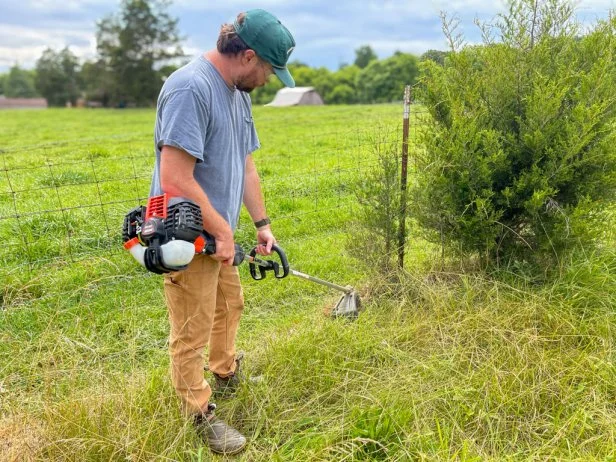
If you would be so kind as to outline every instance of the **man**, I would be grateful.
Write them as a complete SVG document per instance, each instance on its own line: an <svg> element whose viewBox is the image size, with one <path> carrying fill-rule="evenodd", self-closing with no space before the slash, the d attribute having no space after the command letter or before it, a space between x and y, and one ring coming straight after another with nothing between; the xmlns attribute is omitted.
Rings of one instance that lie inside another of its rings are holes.
<svg viewBox="0 0 616 462"><path fill-rule="evenodd" d="M204 229L216 240L216 252L213 256L197 255L186 270L165 274L164 288L170 323L170 351L173 384L187 414L193 418L199 432L212 451L231 455L242 450L246 443L244 436L214 416L215 405L210 402L211 388L204 378L204 346L209 345L209 370L215 374L215 388L225 391L234 390L239 380L239 359L236 355L235 339L244 302L237 267L231 266L234 255L234 233L243 201L257 229L258 254L269 255L276 240L270 228L252 155L260 146L253 122L249 93L255 88L264 85L274 72L285 85L293 88L294 82L285 65L295 45L292 35L274 16L264 10L256 9L239 14L234 24L222 25L216 49L207 52L172 74L164 84L158 99L155 131L156 163L150 195L165 194L190 198L201 207Z"/></svg>

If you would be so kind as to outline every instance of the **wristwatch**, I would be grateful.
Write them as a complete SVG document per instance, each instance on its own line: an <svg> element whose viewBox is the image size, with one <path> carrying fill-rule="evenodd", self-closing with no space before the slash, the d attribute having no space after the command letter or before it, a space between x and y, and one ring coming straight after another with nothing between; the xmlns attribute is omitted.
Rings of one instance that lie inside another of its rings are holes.
<svg viewBox="0 0 616 462"><path fill-rule="evenodd" d="M254 224L257 229L267 225L271 223L270 219L267 217L258 221L254 222Z"/></svg>

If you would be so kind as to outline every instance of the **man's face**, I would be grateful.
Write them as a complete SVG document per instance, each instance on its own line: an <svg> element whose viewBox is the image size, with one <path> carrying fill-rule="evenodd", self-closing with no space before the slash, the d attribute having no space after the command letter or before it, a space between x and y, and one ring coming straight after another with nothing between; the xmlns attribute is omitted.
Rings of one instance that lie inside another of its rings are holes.
<svg viewBox="0 0 616 462"><path fill-rule="evenodd" d="M269 79L274 73L271 65L257 57L255 57L252 65L248 67L245 73L239 77L235 83L236 89L249 93L256 88L263 86L267 83Z"/></svg>

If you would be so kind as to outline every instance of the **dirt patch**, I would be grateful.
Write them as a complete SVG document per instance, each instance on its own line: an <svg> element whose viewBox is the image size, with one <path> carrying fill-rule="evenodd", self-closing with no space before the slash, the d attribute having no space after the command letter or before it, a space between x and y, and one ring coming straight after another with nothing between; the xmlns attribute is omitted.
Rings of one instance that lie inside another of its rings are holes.
<svg viewBox="0 0 616 462"><path fill-rule="evenodd" d="M29 422L25 419L13 418L0 419L0 461L15 462L27 462L36 460L40 450L43 445L43 434L41 426L31 422Z"/></svg>

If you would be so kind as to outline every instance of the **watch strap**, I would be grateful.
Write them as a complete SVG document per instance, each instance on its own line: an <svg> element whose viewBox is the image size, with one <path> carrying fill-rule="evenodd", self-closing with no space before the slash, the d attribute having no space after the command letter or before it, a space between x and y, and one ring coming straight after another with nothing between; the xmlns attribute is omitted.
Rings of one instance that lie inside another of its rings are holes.
<svg viewBox="0 0 616 462"><path fill-rule="evenodd" d="M254 222L254 224L257 229L267 225L271 223L270 219L267 217L265 218Z"/></svg>

